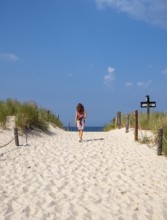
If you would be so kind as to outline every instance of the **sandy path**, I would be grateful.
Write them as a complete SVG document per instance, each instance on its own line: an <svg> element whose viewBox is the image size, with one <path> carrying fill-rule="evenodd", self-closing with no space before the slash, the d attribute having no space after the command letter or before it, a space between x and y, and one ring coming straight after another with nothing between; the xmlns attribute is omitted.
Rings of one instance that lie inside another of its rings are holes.
<svg viewBox="0 0 167 220"><path fill-rule="evenodd" d="M107 132L84 132L84 143L78 143L78 134L75 132L66 132L55 129L52 129L52 135L31 136L28 140L30 146L25 146L15 147L13 142L7 149L0 150L0 220L101 220L167 220L167 161L165 157L157 156L155 149L151 149L146 146L134 141L133 130L126 134L124 129ZM8 132L0 132L1 143L5 136ZM24 139L20 141L24 142Z"/></svg>

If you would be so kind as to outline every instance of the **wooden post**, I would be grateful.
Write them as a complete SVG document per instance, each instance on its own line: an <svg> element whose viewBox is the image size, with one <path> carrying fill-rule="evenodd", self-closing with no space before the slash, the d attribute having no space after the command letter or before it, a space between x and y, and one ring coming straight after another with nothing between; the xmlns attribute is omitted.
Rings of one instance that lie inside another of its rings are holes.
<svg viewBox="0 0 167 220"><path fill-rule="evenodd" d="M70 125L70 121L68 124L68 131L70 131L71 130Z"/></svg>
<svg viewBox="0 0 167 220"><path fill-rule="evenodd" d="M14 128L14 131L15 143L16 146L19 146L19 142L18 133L18 129L16 128Z"/></svg>
<svg viewBox="0 0 167 220"><path fill-rule="evenodd" d="M25 134L26 142L24 145L24 146L28 146L28 131L29 129L27 125L25 128L25 132L24 130Z"/></svg>
<svg viewBox="0 0 167 220"><path fill-rule="evenodd" d="M48 109L47 114L48 119L50 115L50 111Z"/></svg>
<svg viewBox="0 0 167 220"><path fill-rule="evenodd" d="M117 124L119 130L121 127L121 112L117 112Z"/></svg>
<svg viewBox="0 0 167 220"><path fill-rule="evenodd" d="M112 120L112 124L114 125L115 128L115 118L113 118Z"/></svg>
<svg viewBox="0 0 167 220"><path fill-rule="evenodd" d="M135 112L134 117L135 115L134 123L135 137L135 141L138 141L138 112L136 109Z"/></svg>
<svg viewBox="0 0 167 220"><path fill-rule="evenodd" d="M149 103L150 105L150 99L149 95L146 96L147 104L147 118L149 121L150 112L150 108Z"/></svg>
<svg viewBox="0 0 167 220"><path fill-rule="evenodd" d="M127 114L126 119L126 131L124 132L128 133L129 131L129 124L130 116L131 115Z"/></svg>
<svg viewBox="0 0 167 220"><path fill-rule="evenodd" d="M163 135L163 129L161 128L159 129L158 130L158 140L157 151L157 155L161 155L162 153L162 149Z"/></svg>

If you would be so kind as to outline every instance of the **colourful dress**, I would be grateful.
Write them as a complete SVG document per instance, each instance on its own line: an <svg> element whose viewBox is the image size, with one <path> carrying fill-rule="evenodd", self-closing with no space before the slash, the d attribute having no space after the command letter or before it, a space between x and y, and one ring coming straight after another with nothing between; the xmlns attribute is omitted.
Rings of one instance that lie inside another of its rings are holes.
<svg viewBox="0 0 167 220"><path fill-rule="evenodd" d="M76 123L78 130L83 130L85 125L85 113L81 114L77 112L76 113Z"/></svg>

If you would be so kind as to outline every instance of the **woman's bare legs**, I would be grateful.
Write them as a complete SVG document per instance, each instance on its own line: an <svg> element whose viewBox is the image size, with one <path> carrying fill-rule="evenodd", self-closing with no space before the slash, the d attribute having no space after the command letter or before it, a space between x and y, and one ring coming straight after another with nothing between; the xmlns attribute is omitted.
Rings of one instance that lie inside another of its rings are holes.
<svg viewBox="0 0 167 220"><path fill-rule="evenodd" d="M80 141L82 141L83 131L84 130L79 130L79 135Z"/></svg>

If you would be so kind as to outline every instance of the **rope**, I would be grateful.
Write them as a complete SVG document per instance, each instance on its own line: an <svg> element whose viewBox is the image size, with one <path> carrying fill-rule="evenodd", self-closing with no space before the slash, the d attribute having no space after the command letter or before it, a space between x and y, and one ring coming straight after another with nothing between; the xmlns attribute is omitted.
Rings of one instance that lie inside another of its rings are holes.
<svg viewBox="0 0 167 220"><path fill-rule="evenodd" d="M163 134L163 138L167 144L167 141L164 135Z"/></svg>
<svg viewBox="0 0 167 220"><path fill-rule="evenodd" d="M133 132L134 128L131 122L131 114L129 117L129 131L131 129Z"/></svg>
<svg viewBox="0 0 167 220"><path fill-rule="evenodd" d="M0 147L1 148L2 148L8 145L14 140L16 135L15 135L13 139L12 137L12 141L11 139L8 143L1 146Z"/></svg>
<svg viewBox="0 0 167 220"><path fill-rule="evenodd" d="M1 148L2 148L8 145L14 140L17 135L17 133L15 136L14 134L14 136L8 143L1 146L0 147ZM27 141L27 135L29 134L26 134L26 144L28 144ZM18 133L19 136L20 135L21 137L21 134Z"/></svg>
<svg viewBox="0 0 167 220"><path fill-rule="evenodd" d="M140 120L138 120L141 134L143 140L145 136L147 139L147 140L152 141L153 144L154 141L153 142L151 138L146 135L146 132L144 137L144 134L143 136L142 130L140 124ZM156 143L153 145L149 145L148 143L144 143L150 148L157 146L157 143Z"/></svg>

